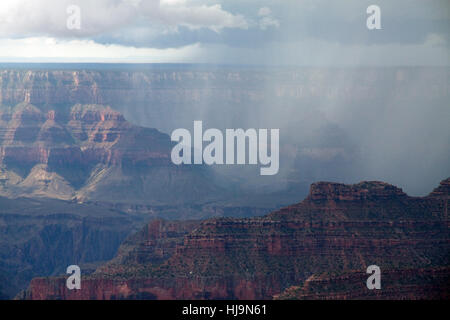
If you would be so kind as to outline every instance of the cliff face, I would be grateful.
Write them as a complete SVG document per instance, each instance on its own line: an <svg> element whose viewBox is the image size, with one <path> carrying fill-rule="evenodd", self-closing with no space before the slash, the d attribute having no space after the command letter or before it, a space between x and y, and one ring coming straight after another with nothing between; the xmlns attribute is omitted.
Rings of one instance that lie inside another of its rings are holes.
<svg viewBox="0 0 450 320"><path fill-rule="evenodd" d="M26 299L202 299L261 299L282 298L349 299L353 298L388 299L416 299L449 298L449 270L450 235L447 215L449 178L430 195L422 198L410 197L394 186L380 182L364 182L354 185L348 185L324 182L313 184L308 197L300 203L259 218L237 219L226 218L206 220L183 237L183 243L176 241L176 249L167 260L154 260L154 250L164 248L160 241L148 240L164 237L160 226L148 226L147 237L137 237L126 245L128 253L118 259L114 267L104 267L82 281L82 290L68 291L63 278L37 278L32 280ZM375 292L365 287L367 265L377 264L381 269L382 289ZM138 251L150 259L136 259ZM176 238L184 233L174 232ZM173 250L173 245L169 245L167 250Z"/></svg>

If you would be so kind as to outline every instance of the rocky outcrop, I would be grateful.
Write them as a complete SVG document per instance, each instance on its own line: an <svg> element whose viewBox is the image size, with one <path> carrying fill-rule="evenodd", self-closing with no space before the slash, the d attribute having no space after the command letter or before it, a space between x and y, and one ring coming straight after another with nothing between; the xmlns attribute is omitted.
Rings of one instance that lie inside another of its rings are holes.
<svg viewBox="0 0 450 320"><path fill-rule="evenodd" d="M450 297L449 282L450 222L447 218L448 193L440 187L441 193L433 193L425 198L410 197L394 186L380 182L364 182L354 185L321 182L312 185L309 196L299 204L287 207L263 217L243 219L220 218L207 220L185 235L182 244L178 243L174 252L166 261L154 263L154 250L160 242L150 242L152 248L144 249L146 242L141 239L127 244L129 260L122 257L118 259L120 263L113 268L102 268L84 279L82 289L70 291L64 287L64 278L35 278L32 282L25 298L34 299L263 299L281 298L348 299L433 299ZM379 265L382 273L382 289L376 292L368 290L365 285L367 279L366 268L372 264ZM160 225L154 225L146 229L157 237L161 235ZM136 252L142 252L151 259L136 259ZM449 178L440 185L448 185Z"/></svg>
<svg viewBox="0 0 450 320"><path fill-rule="evenodd" d="M52 110L46 115L34 105L22 103L11 109L6 109L3 113L3 124L1 128L1 162L18 166L29 164L71 164L86 165L91 162L109 164L121 164L125 148L124 144L131 143L127 149L131 149L136 143L142 146L147 143L147 148L138 149L136 157L141 158L163 158L167 160L171 143L169 137L155 130L142 128L133 126L125 120L121 114L107 106L95 105L74 105L70 110L69 119L54 120L60 110ZM131 140L139 134L149 141L135 141Z"/></svg>
<svg viewBox="0 0 450 320"><path fill-rule="evenodd" d="M206 167L175 166L170 159L172 144L169 136L154 129L135 126L126 121L120 113L107 106L75 104L66 115L60 108L46 112L29 103L22 103L13 108L3 108L0 129L0 170L2 181L0 188L0 195L11 197L43 197L82 201L120 202L132 204L157 205L202 202L220 198L223 193ZM187 188L191 191L186 192L186 185L195 186Z"/></svg>

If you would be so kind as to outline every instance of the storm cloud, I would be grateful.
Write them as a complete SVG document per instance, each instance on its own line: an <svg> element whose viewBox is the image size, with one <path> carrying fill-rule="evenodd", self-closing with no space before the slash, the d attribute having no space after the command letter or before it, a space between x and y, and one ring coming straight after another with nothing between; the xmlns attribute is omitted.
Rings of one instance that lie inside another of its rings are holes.
<svg viewBox="0 0 450 320"><path fill-rule="evenodd" d="M16 53L13 57L9 51L1 50L0 57L2 61L19 60L37 60L51 57L59 61L76 60L76 56L72 56L69 49L76 45L93 54L84 58L94 61L117 59L130 62L173 62L172 55L167 59L156 59L145 50L138 49L178 50L178 62L278 65L283 64L306 65L393 65L397 64L414 65L449 65L448 48L450 41L450 4L445 0L402 0L394 1L380 0L376 3L381 9L382 30L368 30L366 26L366 8L373 3L366 0L332 1L318 0L288 1L250 0L243 1L231 0L101 0L97 1L81 0L2 0L0 4L0 45L14 45ZM67 29L68 5L77 5L81 11L81 29ZM28 39L43 39L39 47L27 47ZM184 47L197 47L195 55L186 56ZM53 50L67 53L56 56L47 53ZM413 49L418 54L410 54Z"/></svg>

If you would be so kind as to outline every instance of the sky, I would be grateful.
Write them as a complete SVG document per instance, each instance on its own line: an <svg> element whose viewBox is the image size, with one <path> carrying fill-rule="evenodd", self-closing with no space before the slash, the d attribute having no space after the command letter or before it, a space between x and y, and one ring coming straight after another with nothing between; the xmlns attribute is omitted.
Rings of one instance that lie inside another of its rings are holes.
<svg viewBox="0 0 450 320"><path fill-rule="evenodd" d="M348 0L336 1L312 0L95 0L0 0L0 62L131 62L287 65L349 66L372 65L380 66L403 65L427 65L450 66L450 2L446 0ZM380 7L381 30L369 30L365 24L369 14L365 11L372 3ZM79 20L76 12L73 7L79 8Z"/></svg>

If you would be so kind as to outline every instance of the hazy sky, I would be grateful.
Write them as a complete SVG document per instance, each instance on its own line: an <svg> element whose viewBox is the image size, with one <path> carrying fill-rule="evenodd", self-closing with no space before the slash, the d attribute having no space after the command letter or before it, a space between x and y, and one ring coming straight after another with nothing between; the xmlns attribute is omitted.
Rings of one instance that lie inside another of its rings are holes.
<svg viewBox="0 0 450 320"><path fill-rule="evenodd" d="M449 45L450 41L450 0L347 0L343 1L299 0L141 0L0 0L0 61L62 61L179 62L279 65L285 64L310 65L450 65ZM368 30L366 26L367 6L377 4L381 10L381 30ZM71 4L80 7L81 29L68 29L67 20L72 15L66 11Z"/></svg>

